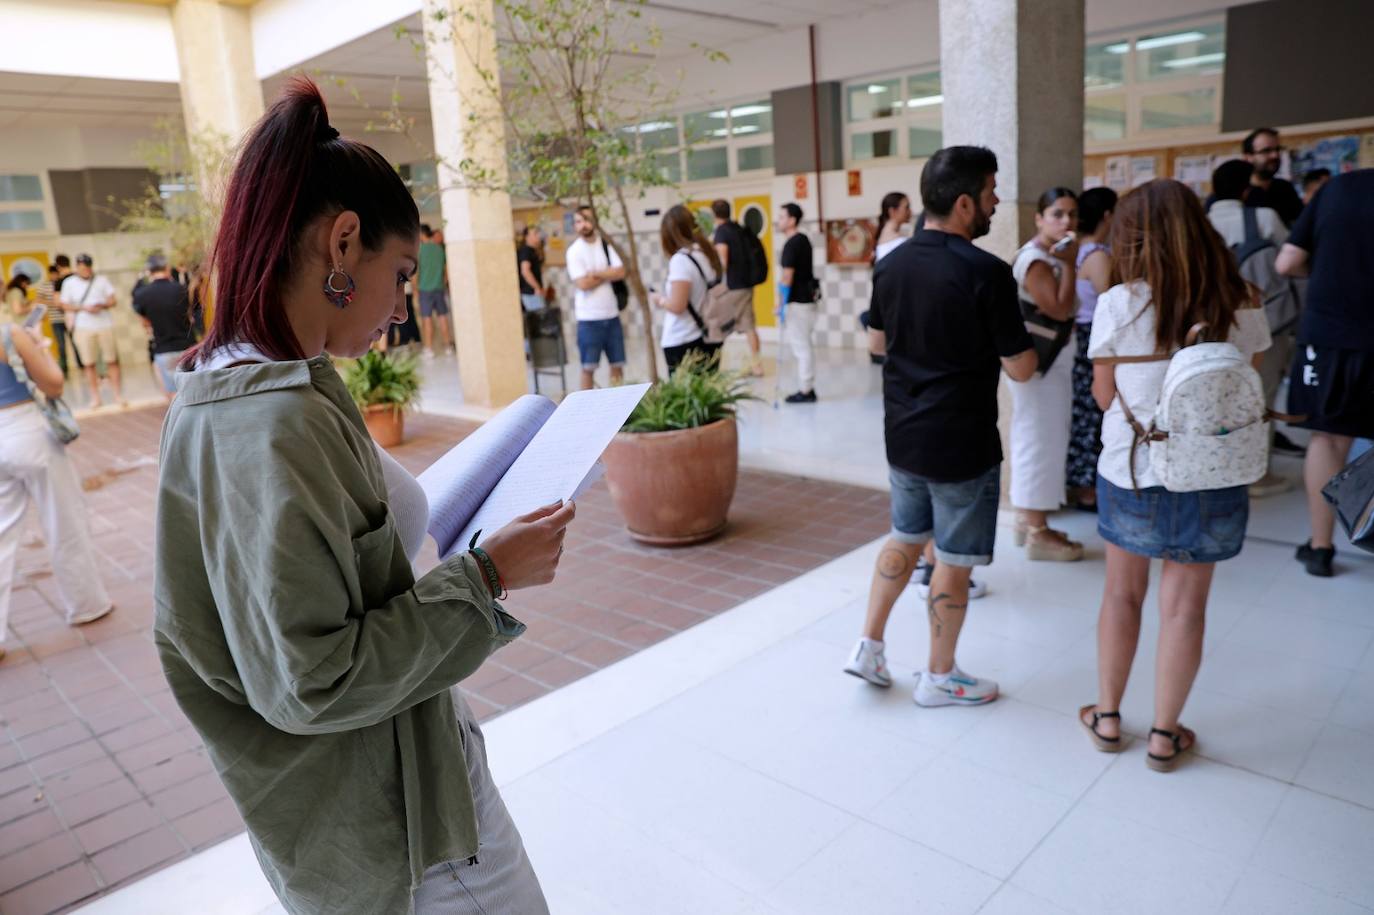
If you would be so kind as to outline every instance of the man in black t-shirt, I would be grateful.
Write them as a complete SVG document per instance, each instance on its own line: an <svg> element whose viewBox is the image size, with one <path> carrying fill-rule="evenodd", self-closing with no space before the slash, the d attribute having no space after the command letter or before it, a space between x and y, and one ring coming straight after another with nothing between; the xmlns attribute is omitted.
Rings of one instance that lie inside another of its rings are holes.
<svg viewBox="0 0 1374 915"><path fill-rule="evenodd" d="M763 375L760 347L754 312L753 289L749 275L750 263L744 235L745 229L731 218L731 208L728 201L719 198L710 205L716 222L712 241L724 267L727 292L724 297L734 307L735 319L734 332L744 333L747 338L751 355L750 373L756 377Z"/></svg>
<svg viewBox="0 0 1374 915"><path fill-rule="evenodd" d="M137 287L133 295L133 309L140 317L151 338L150 350L166 398L170 402L176 392L175 379L176 367L184 353L196 343L195 329L198 319L192 315L188 288L172 279L166 256L154 254L147 259L148 280Z"/></svg>
<svg viewBox="0 0 1374 915"><path fill-rule="evenodd" d="M1304 210L1278 255L1277 270L1291 276L1310 276L1298 332L1298 354L1291 371L1288 411L1309 417L1299 425L1313 430L1304 463L1312 538L1296 552L1309 574L1325 578L1333 574L1335 516L1320 491L1346 464L1354 438L1374 438L1374 168L1337 175L1320 190Z"/></svg>
<svg viewBox="0 0 1374 915"><path fill-rule="evenodd" d="M1251 132L1242 142L1242 153L1245 160L1255 167L1250 190L1246 197L1246 205L1256 208L1268 207L1274 210L1289 228L1296 222L1303 208L1302 199L1292 184L1287 180L1275 177L1281 166L1283 149L1276 129L1263 127Z"/></svg>
<svg viewBox="0 0 1374 915"><path fill-rule="evenodd" d="M521 243L517 251L517 262L522 306L526 312L542 311L547 305L550 291L544 284L542 275L543 255L543 236L537 225L527 225L523 230Z"/></svg>
<svg viewBox="0 0 1374 915"><path fill-rule="evenodd" d="M779 305L776 311L784 336L797 361L799 390L785 398L787 403L814 403L817 399L814 388L814 353L812 345L812 335L816 319L816 300L818 289L813 270L812 247L809 237L801 230L802 208L795 203L786 203L780 210L777 226L786 238L780 257Z"/></svg>
<svg viewBox="0 0 1374 915"><path fill-rule="evenodd" d="M987 233L996 204L996 156L988 149L964 146L941 149L924 165L920 190L926 213L925 227L875 266L869 326L885 334L887 357L884 366L885 435L891 490L892 534L880 553L872 581L864 633L844 670L878 685L889 686L883 635L891 608L910 580L926 542L934 538L936 560L927 599L930 634L929 665L919 679L913 699L921 706L977 705L997 698L997 683L966 674L956 665L955 650L966 612L972 567L991 563L995 540L1002 454L997 424L997 387L1002 367L1017 382L1030 379L1038 363L1019 309L1016 284L1008 264L973 245L971 240Z"/></svg>

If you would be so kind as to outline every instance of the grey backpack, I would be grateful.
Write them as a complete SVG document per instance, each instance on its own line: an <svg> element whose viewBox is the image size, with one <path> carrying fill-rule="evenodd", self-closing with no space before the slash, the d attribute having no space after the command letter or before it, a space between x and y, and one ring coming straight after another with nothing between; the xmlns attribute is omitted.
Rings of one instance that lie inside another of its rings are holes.
<svg viewBox="0 0 1374 915"><path fill-rule="evenodd" d="M1241 276L1258 287L1271 334L1276 334L1287 329L1297 321L1301 310L1301 301L1295 285L1291 279L1279 273L1276 266L1278 250L1274 243L1260 235L1254 207L1242 207L1244 226L1244 240L1232 248Z"/></svg>

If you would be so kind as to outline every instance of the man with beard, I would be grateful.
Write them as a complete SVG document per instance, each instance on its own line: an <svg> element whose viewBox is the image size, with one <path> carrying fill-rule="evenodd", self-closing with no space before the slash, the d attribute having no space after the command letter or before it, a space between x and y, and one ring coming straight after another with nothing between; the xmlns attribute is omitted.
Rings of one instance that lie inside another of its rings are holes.
<svg viewBox="0 0 1374 915"><path fill-rule="evenodd" d="M577 339L581 363L581 388L585 391L594 387L594 375L604 355L609 365L611 387L621 383L626 359L623 332L616 295L612 283L625 279L626 271L618 254L598 232L594 213L590 206L582 206L574 213L574 228L578 236L565 253L567 274L574 285L574 308L577 321Z"/></svg>
<svg viewBox="0 0 1374 915"><path fill-rule="evenodd" d="M1031 378L1038 362L1020 312L1016 283L1008 264L971 244L973 239L988 234L996 204L996 156L983 147L957 146L939 150L923 167L920 190L927 218L921 231L878 263L874 271L870 326L884 333L887 349L884 371L885 438L890 478L892 533L880 552L872 580L864 632L844 670L880 687L892 685L884 654L883 634L890 611L912 575L925 543L934 538L936 562L927 599L930 634L929 665L919 676L913 700L920 706L975 705L993 701L999 693L997 683L963 673L956 664L955 649L966 611L972 566L991 563L996 531L1002 452L997 426L997 388L1001 369L1018 382Z"/></svg>
<svg viewBox="0 0 1374 915"><path fill-rule="evenodd" d="M1273 128L1262 127L1254 130L1242 141L1243 158L1254 167L1250 190L1245 199L1246 206L1257 208L1268 207L1277 212L1287 228L1292 228L1303 208L1303 200L1289 181L1275 177L1281 166L1281 159L1284 148L1280 143L1278 131Z"/></svg>

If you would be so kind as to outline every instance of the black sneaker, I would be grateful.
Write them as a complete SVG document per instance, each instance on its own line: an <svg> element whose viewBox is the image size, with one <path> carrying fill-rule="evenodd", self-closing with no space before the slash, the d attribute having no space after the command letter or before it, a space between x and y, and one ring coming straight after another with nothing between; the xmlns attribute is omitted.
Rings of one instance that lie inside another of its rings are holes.
<svg viewBox="0 0 1374 915"><path fill-rule="evenodd" d="M785 400L788 403L816 403L817 397L813 390L806 392L797 392L786 397Z"/></svg>
<svg viewBox="0 0 1374 915"><path fill-rule="evenodd" d="M1277 453L1293 456L1304 456L1306 453L1306 448L1290 439L1283 432L1274 432L1272 450Z"/></svg>
<svg viewBox="0 0 1374 915"><path fill-rule="evenodd" d="M1320 548L1313 547L1310 540L1305 544L1298 547L1296 553L1297 560L1303 563L1308 574L1319 577L1332 577L1334 556L1336 552L1334 547Z"/></svg>

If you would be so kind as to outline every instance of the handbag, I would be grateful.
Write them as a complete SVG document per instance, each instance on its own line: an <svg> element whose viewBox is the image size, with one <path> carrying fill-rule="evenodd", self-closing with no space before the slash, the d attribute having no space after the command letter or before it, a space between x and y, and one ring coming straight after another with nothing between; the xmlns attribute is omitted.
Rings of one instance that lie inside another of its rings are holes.
<svg viewBox="0 0 1374 915"><path fill-rule="evenodd" d="M1374 553L1374 449L1371 449L1331 479L1321 492L1326 500L1334 506L1336 514L1353 545Z"/></svg>
<svg viewBox="0 0 1374 915"><path fill-rule="evenodd" d="M1060 353L1068 343L1074 330L1075 322L1073 317L1061 321L1048 316L1032 301L1017 296L1025 328L1030 335L1037 358L1038 371L1042 376L1046 374Z"/></svg>
<svg viewBox="0 0 1374 915"><path fill-rule="evenodd" d="M624 311L628 305L629 297L629 292L627 283L623 280L615 280L610 283L616 299L618 311ZM602 241L603 250L606 256L608 268L611 266L609 246L603 236Z"/></svg>
<svg viewBox="0 0 1374 915"><path fill-rule="evenodd" d="M8 363L21 384L25 385L52 432L59 442L65 445L75 440L80 434L79 426L70 409L60 397L50 398L44 395L30 379L23 362L12 342L11 326L2 326L0 331Z"/></svg>

